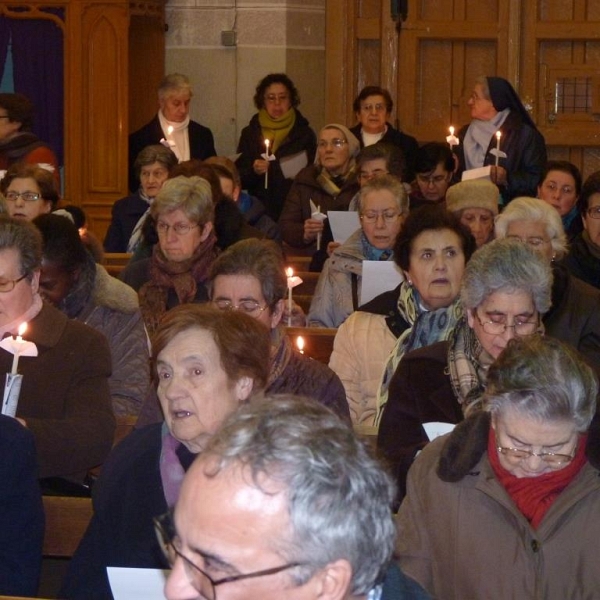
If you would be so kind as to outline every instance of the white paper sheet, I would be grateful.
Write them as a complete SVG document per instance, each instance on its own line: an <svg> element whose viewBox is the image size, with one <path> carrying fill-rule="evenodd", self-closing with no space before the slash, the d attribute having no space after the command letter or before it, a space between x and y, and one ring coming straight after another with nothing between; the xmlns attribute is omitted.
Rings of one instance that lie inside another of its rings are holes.
<svg viewBox="0 0 600 600"><path fill-rule="evenodd" d="M363 261L361 286L360 305L364 304L380 294L384 292L392 290L400 284L404 279L403 274L393 261Z"/></svg>
<svg viewBox="0 0 600 600"><path fill-rule="evenodd" d="M422 424L424 429L430 441L432 441L436 438L451 432L455 428L455 424L446 423L442 422L430 422Z"/></svg>
<svg viewBox="0 0 600 600"><path fill-rule="evenodd" d="M280 167L285 178L288 179L294 179L298 172L308 165L308 156L305 150L301 152L293 155L282 157L279 159Z"/></svg>
<svg viewBox="0 0 600 600"><path fill-rule="evenodd" d="M484 179L491 180L491 166L488 165L483 167L471 169L463 171L461 180L463 181L475 179Z"/></svg>
<svg viewBox="0 0 600 600"><path fill-rule="evenodd" d="M357 211L328 211L327 215L329 219L329 223L332 231L333 238L335 242L344 243L356 230L360 228L360 220Z"/></svg>
<svg viewBox="0 0 600 600"><path fill-rule="evenodd" d="M169 573L169 570L112 567L107 567L107 570L110 586L115 600L164 600L164 586Z"/></svg>

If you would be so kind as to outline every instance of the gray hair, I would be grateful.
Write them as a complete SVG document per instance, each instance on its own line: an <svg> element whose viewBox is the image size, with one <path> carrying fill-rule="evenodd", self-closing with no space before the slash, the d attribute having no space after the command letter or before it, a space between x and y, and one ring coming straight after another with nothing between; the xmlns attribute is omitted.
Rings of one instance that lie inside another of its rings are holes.
<svg viewBox="0 0 600 600"><path fill-rule="evenodd" d="M2 216L0 219L0 251L11 249L17 250L19 257L19 266L21 275L25 276L30 283L35 272L40 269L42 257L42 237L40 231L32 224L28 221Z"/></svg>
<svg viewBox="0 0 600 600"><path fill-rule="evenodd" d="M158 93L159 100L164 100L172 95L187 91L191 98L193 94L190 81L188 77L182 74L176 73L169 74L164 77L159 84Z"/></svg>
<svg viewBox="0 0 600 600"><path fill-rule="evenodd" d="M241 408L230 417L209 443L202 455L210 457L204 472L209 478L234 464L249 469L253 484L260 489L265 477L283 484L287 488L288 508L292 529L291 536L282 534L280 550L285 560L308 565L296 569L293 576L297 585L302 585L318 570L339 559L346 559L352 568L351 595L356 596L367 594L372 587L382 581L393 551L395 532L391 509L396 488L390 477L348 426L326 408L314 401L290 395L275 395Z"/></svg>
<svg viewBox="0 0 600 600"><path fill-rule="evenodd" d="M272 240L261 240L254 238L250 238L238 242L229 247L215 259L211 267L209 277L209 295L212 300L214 280L220 275L246 275L254 277L259 281L262 293L270 310L273 311L278 301L284 298L287 292L287 280L282 252L279 246Z"/></svg>
<svg viewBox="0 0 600 600"><path fill-rule="evenodd" d="M495 221L495 235L497 239L505 238L510 224L515 221L536 222L544 223L547 234L550 238L555 257L559 260L567 251L567 240L561 218L557 210L541 199L529 197L519 197L512 200Z"/></svg>
<svg viewBox="0 0 600 600"><path fill-rule="evenodd" d="M135 160L134 165L134 170L139 177L142 167L154 164L157 161L170 172L178 163L178 159L171 149L159 144L147 146L140 151Z"/></svg>
<svg viewBox="0 0 600 600"><path fill-rule="evenodd" d="M373 178L368 183L363 186L359 192L357 208L358 212L362 214L362 208L366 195L372 192L385 190L390 192L394 197L400 214L407 214L409 210L409 200L405 188L398 178L389 174L384 174Z"/></svg>
<svg viewBox="0 0 600 600"><path fill-rule="evenodd" d="M483 246L474 253L466 266L461 287L461 299L465 309L474 309L481 305L491 294L500 291L511 293L519 290L531 295L536 310L542 315L551 307L551 290L553 279L551 266L542 256L527 245L511 239L504 240L495 240Z"/></svg>
<svg viewBox="0 0 600 600"><path fill-rule="evenodd" d="M490 368L487 377L487 386L483 401L485 410L494 413L499 413L508 408L512 408L520 413L538 421L572 421L580 433L588 429L596 410L596 400L598 389L597 377L579 353L564 343L551 337L535 335L513 338Z"/></svg>
<svg viewBox="0 0 600 600"><path fill-rule="evenodd" d="M180 208L192 222L202 225L214 221L214 208L211 187L208 181L200 177L195 176L191 177L179 176L165 182L151 206L150 211L152 217L156 221L160 215L172 212Z"/></svg>

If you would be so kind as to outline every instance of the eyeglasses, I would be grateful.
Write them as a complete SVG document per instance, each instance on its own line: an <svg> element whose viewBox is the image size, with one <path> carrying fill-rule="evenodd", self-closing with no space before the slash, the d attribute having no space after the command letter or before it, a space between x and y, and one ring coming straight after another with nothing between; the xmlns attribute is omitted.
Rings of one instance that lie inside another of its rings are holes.
<svg viewBox="0 0 600 600"><path fill-rule="evenodd" d="M536 453L529 450L498 446L497 451L504 455L517 460L527 460L533 456L538 457L549 465L557 467L568 463L572 461L574 457L573 455L569 455L549 452Z"/></svg>
<svg viewBox="0 0 600 600"><path fill-rule="evenodd" d="M178 235L185 235L190 232L190 230L199 226L198 224L177 223L174 225L169 225L161 221L159 221L156 226L158 233L166 234L172 228L174 232Z"/></svg>
<svg viewBox="0 0 600 600"><path fill-rule="evenodd" d="M267 94L269 95L265 95L265 100L270 103L282 103L290 99L288 94L282 94L278 95L274 94Z"/></svg>
<svg viewBox="0 0 600 600"><path fill-rule="evenodd" d="M359 173L359 180L364 181L368 181L378 176L389 173L390 172L382 169L378 169L371 172L367 172L361 171Z"/></svg>
<svg viewBox="0 0 600 600"><path fill-rule="evenodd" d="M533 335L539 329L539 317L534 321L523 321L516 318L513 325L510 325L504 322L492 321L482 321L477 311L475 311L475 315L483 329L487 333L491 335L501 335L509 328L513 328L515 335L523 337Z"/></svg>
<svg viewBox="0 0 600 600"><path fill-rule="evenodd" d="M540 247L546 244L551 242L551 240L535 236L526 238L522 238L518 236L512 235L508 235L510 236L505 236L509 239L515 240L529 245L535 249Z"/></svg>
<svg viewBox="0 0 600 600"><path fill-rule="evenodd" d="M217 300L212 303L219 309L225 311L234 311L232 310L240 311L247 314L252 315L256 313L260 314L267 309L267 305L261 306L257 301L251 300L242 300L237 306L228 300Z"/></svg>
<svg viewBox="0 0 600 600"><path fill-rule="evenodd" d="M319 148L323 148L324 149L328 147L330 145L334 147L335 148L342 148L345 144L349 143L345 140L340 138L335 138L330 141L324 140L319 140L317 144Z"/></svg>
<svg viewBox="0 0 600 600"><path fill-rule="evenodd" d="M154 519L154 525L157 538L162 551L169 564L173 566L179 556L183 561L186 575L193 588L204 598L208 600L216 600L216 587L225 583L230 583L243 580L276 574L285 570L305 565L301 563L289 563L273 568L223 578L216 580L212 579L207 573L182 554L181 550L177 546L181 543L175 531L171 511Z"/></svg>
<svg viewBox="0 0 600 600"><path fill-rule="evenodd" d="M370 224L376 223L381 216L385 223L392 223L401 215L395 211L386 211L378 212L372 211L374 212L368 212L360 215L360 219L365 223Z"/></svg>
<svg viewBox="0 0 600 600"><path fill-rule="evenodd" d="M11 280L0 280L0 293L7 293L13 290L19 282L26 278L25 274L17 279Z"/></svg>
<svg viewBox="0 0 600 600"><path fill-rule="evenodd" d="M373 111L380 113L379 112L387 111L387 108L385 104L379 103L375 104L371 104L361 105L361 111L369 113Z"/></svg>
<svg viewBox="0 0 600 600"><path fill-rule="evenodd" d="M587 211L587 215L592 218L595 219L600 219L600 206L596 206L589 208Z"/></svg>
<svg viewBox="0 0 600 600"><path fill-rule="evenodd" d="M425 185L437 185L447 181L448 177L447 175L428 176L417 174L417 178L419 182Z"/></svg>
<svg viewBox="0 0 600 600"><path fill-rule="evenodd" d="M9 119L11 118L7 115L0 115L0 119Z"/></svg>
<svg viewBox="0 0 600 600"><path fill-rule="evenodd" d="M6 201L16 202L19 198L23 198L23 200L27 202L31 202L39 200L41 196L39 193L29 192L28 191L20 193L15 191L8 191L5 195Z"/></svg>

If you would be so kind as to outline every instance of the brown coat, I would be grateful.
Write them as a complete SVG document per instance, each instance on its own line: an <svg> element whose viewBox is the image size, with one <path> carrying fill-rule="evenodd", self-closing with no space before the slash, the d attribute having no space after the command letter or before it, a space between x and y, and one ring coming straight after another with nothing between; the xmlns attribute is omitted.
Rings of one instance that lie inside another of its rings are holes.
<svg viewBox="0 0 600 600"><path fill-rule="evenodd" d="M591 460L555 501L535 531L516 507L494 475L485 452L489 415L482 413L461 423L454 432L427 445L416 460L408 475L408 492L399 512L397 550L402 570L421 584L433 597L445 600L506 599L524 599L555 600L597 598L600 590L600 573L597 542L600 537L600 478L596 460Z"/></svg>
<svg viewBox="0 0 600 600"><path fill-rule="evenodd" d="M34 436L37 449L40 477L65 476L79 480L87 470L102 463L111 448L115 426L108 381L111 371L111 357L106 338L95 330L79 322L71 320L55 308L45 304L40 313L29 322L24 338L35 343L40 354L36 357L20 357L18 371L23 377L17 416L23 418ZM11 368L13 355L0 348L0 371L2 378Z"/></svg>

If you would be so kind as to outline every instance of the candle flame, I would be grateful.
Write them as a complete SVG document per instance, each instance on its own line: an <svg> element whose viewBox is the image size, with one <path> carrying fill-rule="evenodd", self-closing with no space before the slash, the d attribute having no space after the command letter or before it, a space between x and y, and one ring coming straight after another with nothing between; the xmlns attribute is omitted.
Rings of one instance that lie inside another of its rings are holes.
<svg viewBox="0 0 600 600"><path fill-rule="evenodd" d="M497 139L500 140L502 133L501 135L501 131L497 131L496 134Z"/></svg>
<svg viewBox="0 0 600 600"><path fill-rule="evenodd" d="M19 326L18 330L18 334L19 336L23 336L23 335L27 329L27 324L28 323L24 322Z"/></svg>
<svg viewBox="0 0 600 600"><path fill-rule="evenodd" d="M268 150L270 143L269 139L265 139L265 145Z"/></svg>
<svg viewBox="0 0 600 600"><path fill-rule="evenodd" d="M286 274L288 278L294 277L293 276L293 272L294 273L293 269L290 267L289 266L286 270Z"/></svg>
<svg viewBox="0 0 600 600"><path fill-rule="evenodd" d="M449 129L450 135L453 136L455 131L455 128L452 126L450 126Z"/></svg>
<svg viewBox="0 0 600 600"><path fill-rule="evenodd" d="M167 131L167 135L171 135L173 131L173 127L172 126L168 126Z"/></svg>
<svg viewBox="0 0 600 600"><path fill-rule="evenodd" d="M299 351L302 352L304 349L305 344L304 340L302 336L298 336L296 340L296 345Z"/></svg>

